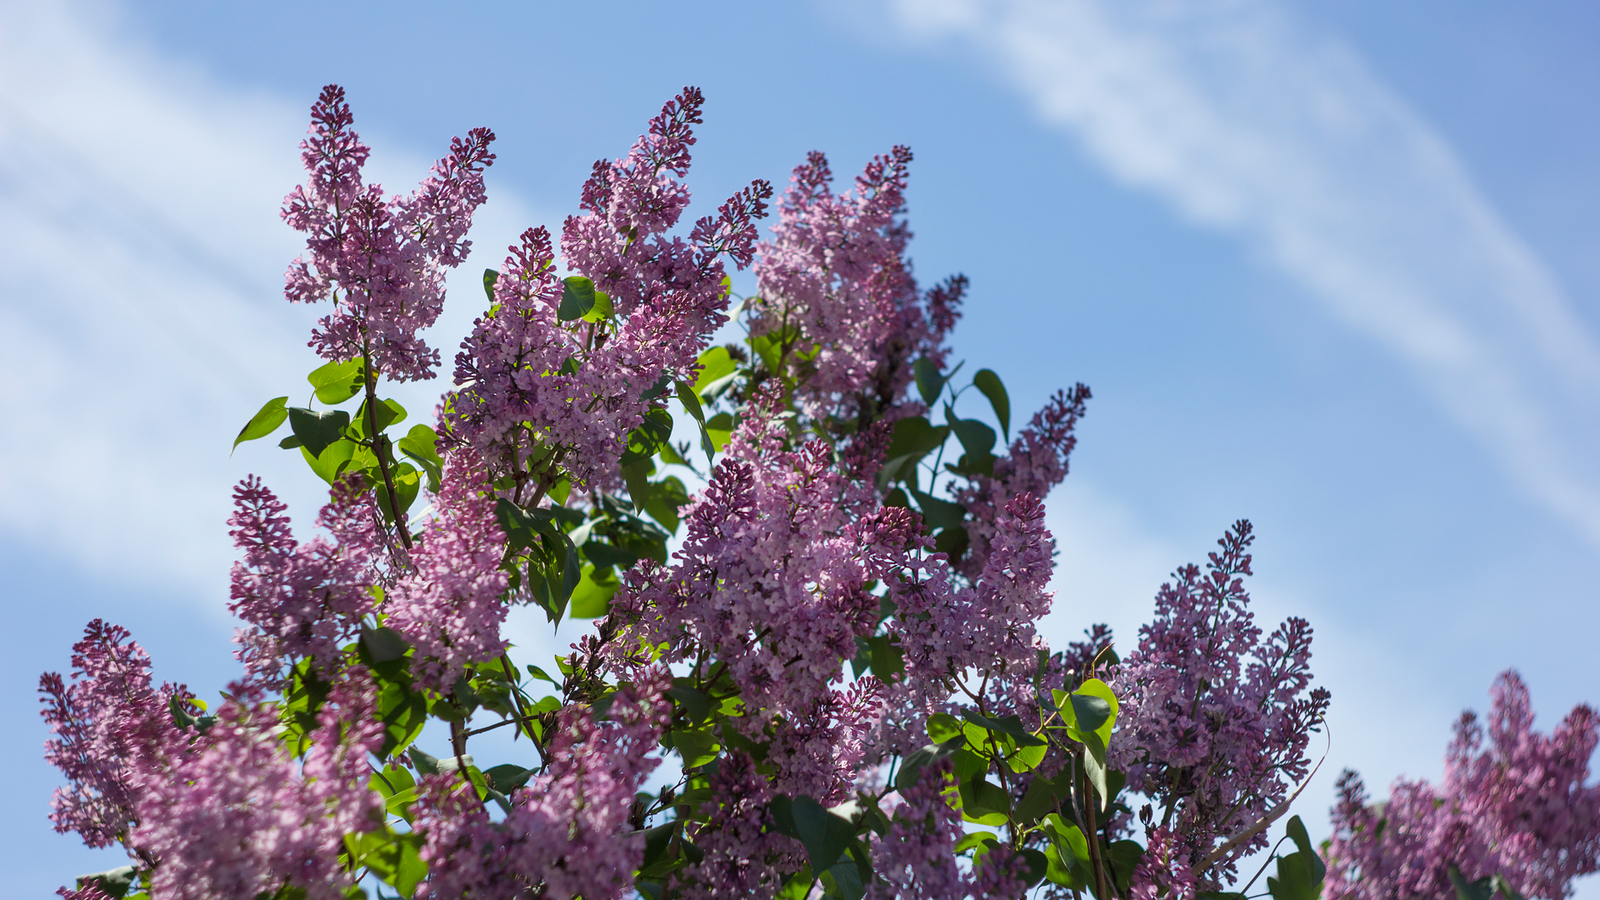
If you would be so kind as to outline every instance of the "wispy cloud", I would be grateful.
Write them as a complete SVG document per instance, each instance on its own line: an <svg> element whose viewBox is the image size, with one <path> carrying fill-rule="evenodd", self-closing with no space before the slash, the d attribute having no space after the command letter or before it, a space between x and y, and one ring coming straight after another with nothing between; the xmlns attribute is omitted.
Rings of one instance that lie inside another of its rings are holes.
<svg viewBox="0 0 1600 900"><path fill-rule="evenodd" d="M914 36L972 47L1030 100L1042 119L1071 133L1116 179L1160 195L1197 224L1239 235L1319 298L1342 321L1376 340L1410 364L1445 409L1491 453L1518 487L1600 545L1600 541L1600 348L1540 259L1498 218L1446 143L1347 48L1306 28L1267 0L891 0L892 15Z"/></svg>
<svg viewBox="0 0 1600 900"><path fill-rule="evenodd" d="M225 530L230 485L248 471L258 471L290 498L298 521L310 524L318 501L314 478L288 453L250 444L228 458L230 434L268 397L294 392L316 360L304 346L314 312L282 301L282 273L300 244L276 216L281 197L301 178L297 151L311 97L287 99L228 90L177 64L142 52L106 7L49 2L0 5L0 423L0 525L10 540L108 575L215 603L232 555ZM526 209L497 194L475 234L491 252L526 224ZM428 158L395 151L370 135L378 179L395 186L413 182L427 170ZM398 396L416 418L429 418L440 387L437 383ZM483 296L467 280L466 301L439 330L458 335Z"/></svg>

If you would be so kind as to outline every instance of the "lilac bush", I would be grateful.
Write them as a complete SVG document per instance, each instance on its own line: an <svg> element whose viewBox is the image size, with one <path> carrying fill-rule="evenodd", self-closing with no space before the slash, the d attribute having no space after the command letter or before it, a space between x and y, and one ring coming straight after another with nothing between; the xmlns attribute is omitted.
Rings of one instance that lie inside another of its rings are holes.
<svg viewBox="0 0 1600 900"><path fill-rule="evenodd" d="M1103 625L1063 649L1043 640L1056 545L1045 524L1044 496L1064 479L1091 393L1082 384L1057 394L1012 436L1010 394L992 369L963 380L948 341L969 286L959 275L924 290L912 275L905 197L912 155L904 146L877 157L842 191L820 152L796 167L766 241L758 228L775 191L758 179L688 226L688 175L704 98L690 87L668 102L624 157L596 163L559 235L532 226L483 279L488 305L462 343L433 420L410 425L383 385L435 377L442 356L418 337L442 309L445 271L465 261L493 133L475 128L406 196L361 180L367 156L342 88L329 86L315 104L303 154L308 180L285 198L283 218L308 239L285 279L288 300L333 305L311 332L313 405L270 399L236 436L234 447L276 433L330 489L314 535L295 534L286 505L253 476L234 490L232 599L240 674L213 709L183 686L153 684L149 659L124 629L94 621L73 650L71 677L43 676L48 759L65 775L51 820L93 847L122 846L130 862L60 892L75 898L738 898L1232 898L1241 857L1263 849L1307 777L1329 693L1310 684L1311 627L1294 617L1267 633L1249 611L1250 525L1235 524L1205 568L1178 569L1133 649L1119 658ZM1351 895L1403 898L1494 886L1552 898L1595 864L1598 802L1585 781L1596 721L1586 707L1550 739L1529 737L1525 691L1502 686L1486 756L1476 726L1462 725L1444 788L1400 784L1385 820L1347 779L1328 874L1296 817L1267 890L1279 900ZM521 659L502 627L515 605L592 623L555 661ZM504 727L517 737L518 757L484 767L471 752L475 736ZM729 271L752 269L757 293L736 298Z"/></svg>

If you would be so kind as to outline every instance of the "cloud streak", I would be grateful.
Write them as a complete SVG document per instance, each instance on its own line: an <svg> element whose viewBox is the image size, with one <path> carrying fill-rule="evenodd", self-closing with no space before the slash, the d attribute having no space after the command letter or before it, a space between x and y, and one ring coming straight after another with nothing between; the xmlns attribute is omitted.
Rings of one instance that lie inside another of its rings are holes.
<svg viewBox="0 0 1600 900"><path fill-rule="evenodd" d="M14 543L106 576L190 600L204 597L203 609L218 612L233 552L224 528L232 483L254 470L288 498L297 521L308 527L321 500L316 481L293 456L262 444L245 445L230 459L229 436L269 397L309 390L302 376L318 362L304 345L316 310L292 307L282 300L282 273L302 243L276 215L282 196L302 178L296 147L306 127L310 96L296 102L222 88L177 64L141 52L105 8L51 2L0 6L0 416L7 440L0 442L0 527ZM474 232L489 256L527 222L525 208L497 194ZM416 183L430 160L377 145L371 175L388 186ZM469 276L431 341L450 350L483 297ZM442 383L393 391L415 420L429 421Z"/></svg>
<svg viewBox="0 0 1600 900"><path fill-rule="evenodd" d="M972 47L1030 100L1041 119L1072 134L1118 180L1161 196L1196 224L1240 236L1325 303L1334 316L1406 360L1451 417L1476 438L1518 488L1600 546L1600 542L1600 347L1541 260L1498 217L1444 141L1349 50L1306 29L1268 0L890 0L899 26L916 37Z"/></svg>

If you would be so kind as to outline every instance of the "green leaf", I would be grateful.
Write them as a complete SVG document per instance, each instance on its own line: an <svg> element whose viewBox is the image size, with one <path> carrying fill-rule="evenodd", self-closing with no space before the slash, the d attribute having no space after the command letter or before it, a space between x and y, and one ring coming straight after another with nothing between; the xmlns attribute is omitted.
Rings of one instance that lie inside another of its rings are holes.
<svg viewBox="0 0 1600 900"><path fill-rule="evenodd" d="M360 639L373 662L380 663L402 659L410 649L409 645L399 632L387 627L370 628L362 627Z"/></svg>
<svg viewBox="0 0 1600 900"><path fill-rule="evenodd" d="M1269 876L1267 880L1268 892L1277 900L1320 900L1322 881L1316 875L1315 866L1321 863L1315 855L1297 852L1279 857L1276 877ZM1489 900L1493 892L1490 878L1483 878L1468 885L1460 876L1459 871L1451 866L1450 877L1460 900Z"/></svg>
<svg viewBox="0 0 1600 900"><path fill-rule="evenodd" d="M437 451L437 436L433 428L425 424L413 425L408 434L394 444L398 450L421 465L429 480L429 489L436 492L439 488L442 472L442 459Z"/></svg>
<svg viewBox="0 0 1600 900"><path fill-rule="evenodd" d="M127 894L137 874L135 867L130 864L102 872L79 876L76 880L78 889L82 889L92 883L97 885L103 892L112 897L121 898Z"/></svg>
<svg viewBox="0 0 1600 900"><path fill-rule="evenodd" d="M794 798L790 807L795 834L806 849L813 871L824 871L837 863L855 836L855 828L848 820L828 810L813 798L804 794Z"/></svg>
<svg viewBox="0 0 1600 900"><path fill-rule="evenodd" d="M988 781L981 775L963 782L960 787L960 795L963 807L962 812L965 819L987 825L1001 825L1008 821L1011 813L1011 797L1003 788Z"/></svg>
<svg viewBox="0 0 1600 900"><path fill-rule="evenodd" d="M929 717L926 728L930 738L937 743L942 743L963 735L962 727L960 721L953 716L945 713L938 713Z"/></svg>
<svg viewBox="0 0 1600 900"><path fill-rule="evenodd" d="M1107 849L1106 857L1110 865L1112 878L1121 896L1127 896L1133 872L1137 867L1144 853L1144 848L1133 840L1120 840L1111 843Z"/></svg>
<svg viewBox="0 0 1600 900"><path fill-rule="evenodd" d="M713 761L721 750L721 746L711 729L697 729L695 730L675 730L670 733L670 739L673 747L683 759L683 767L688 769L697 767Z"/></svg>
<svg viewBox="0 0 1600 900"><path fill-rule="evenodd" d="M348 412L337 410L318 412L303 408L287 408L288 418L295 437L299 439L299 446L313 458L319 457L328 446L340 441L350 424L351 418Z"/></svg>
<svg viewBox="0 0 1600 900"><path fill-rule="evenodd" d="M610 318L614 311L611 299L604 291L594 290L594 302L592 308L581 317L583 322L596 323Z"/></svg>
<svg viewBox="0 0 1600 900"><path fill-rule="evenodd" d="M1009 399L1006 389L998 375L990 369L981 369L974 376L973 384L988 399L1009 443Z"/></svg>
<svg viewBox="0 0 1600 900"><path fill-rule="evenodd" d="M593 283L589 278L581 276L571 276L563 280L563 294L558 311L558 319L563 322L581 319L589 313L596 306L596 293Z"/></svg>
<svg viewBox="0 0 1600 900"><path fill-rule="evenodd" d="M900 419L895 424L889 448L886 454L886 459L912 455L920 457L940 447L946 439L950 431L948 426L933 426L927 418L918 416Z"/></svg>
<svg viewBox="0 0 1600 900"><path fill-rule="evenodd" d="M393 400L380 400L375 407L376 428L373 434L381 434L392 424L404 420L407 414L403 406ZM368 403L363 400L353 421L353 431L362 438L370 438L369 427L373 424L368 413Z"/></svg>
<svg viewBox="0 0 1600 900"><path fill-rule="evenodd" d="M653 482L644 505L644 511L675 535L680 521L679 509L688 503L689 499L686 488L681 480L675 476L670 476L660 481Z"/></svg>
<svg viewBox="0 0 1600 900"><path fill-rule="evenodd" d="M572 592L571 603L569 613L572 618L600 618L608 613L610 600L620 586L620 582L608 567L598 574L592 565L584 568L581 579Z"/></svg>
<svg viewBox="0 0 1600 900"><path fill-rule="evenodd" d="M698 359L700 370L692 387L695 394L702 394L718 381L735 373L738 365L733 359L725 346L716 346L708 349L701 354Z"/></svg>
<svg viewBox="0 0 1600 900"><path fill-rule="evenodd" d="M920 782L922 771L927 765L950 756L955 752L955 747L949 743L942 742L926 745L904 756L894 780L896 790L904 791Z"/></svg>
<svg viewBox="0 0 1600 900"><path fill-rule="evenodd" d="M315 456L304 446L299 446L305 459L315 474L330 485L348 469L361 469L365 466L353 465L358 456L365 461L372 461L370 452L349 439L341 439L323 450L321 454Z"/></svg>
<svg viewBox="0 0 1600 900"><path fill-rule="evenodd" d="M285 407L287 396L270 399L249 421L241 430L233 443L235 450L240 443L268 436L278 428L286 419L288 415Z"/></svg>
<svg viewBox="0 0 1600 900"><path fill-rule="evenodd" d="M491 787L495 790L507 795L524 786L535 773L534 770L511 764L500 764L484 771L483 773Z"/></svg>
<svg viewBox="0 0 1600 900"><path fill-rule="evenodd" d="M1042 851L1032 848L1025 848L1020 852L1028 866L1029 870L1025 880L1027 887L1031 888L1041 882L1045 877L1048 870L1048 859Z"/></svg>
<svg viewBox="0 0 1600 900"><path fill-rule="evenodd" d="M1286 832L1298 849L1310 862L1312 880L1320 886L1326 875L1326 866L1313 846L1303 823L1298 815L1291 817L1286 827ZM1521 900L1521 898L1506 894L1507 900Z"/></svg>
<svg viewBox="0 0 1600 900"><path fill-rule="evenodd" d="M706 421L706 431L715 449L720 452L727 444L735 427L733 419L729 413L724 412L716 415Z"/></svg>
<svg viewBox="0 0 1600 900"><path fill-rule="evenodd" d="M894 635L873 636L868 641L871 651L871 663L873 672L882 682L891 683L897 680L904 671L904 656L900 646L894 639Z"/></svg>
<svg viewBox="0 0 1600 900"><path fill-rule="evenodd" d="M344 402L362 390L365 385L366 375L364 358L357 358L343 362L330 362L309 373L307 379L313 388L318 402L333 405Z"/></svg>
<svg viewBox="0 0 1600 900"><path fill-rule="evenodd" d="M1504 877L1502 874L1496 874L1493 881L1494 889L1506 900L1524 900L1523 895L1514 889Z"/></svg>
<svg viewBox="0 0 1600 900"><path fill-rule="evenodd" d="M920 358L913 363L913 375L920 394L926 406L932 407L942 391L946 382L946 378L942 376L937 365L927 358Z"/></svg>
<svg viewBox="0 0 1600 900"><path fill-rule="evenodd" d="M930 530L961 527L967 512L960 504L934 497L917 490L909 492L916 501L925 523Z"/></svg>
<svg viewBox="0 0 1600 900"><path fill-rule="evenodd" d="M982 716L969 708L963 710L963 717L969 722L987 731L1012 738L1018 746L1041 746L1047 744L1045 740L1029 732L1023 725L1019 716L1012 715L996 718Z"/></svg>
<svg viewBox="0 0 1600 900"><path fill-rule="evenodd" d="M486 268L483 273L482 280L484 288L488 300L492 305L495 301L494 293L499 274L497 270L490 268Z"/></svg>
<svg viewBox="0 0 1600 900"><path fill-rule="evenodd" d="M665 692L682 706L692 721L705 721L711 713L713 702L709 695L694 687L688 678L677 678L673 687Z"/></svg>

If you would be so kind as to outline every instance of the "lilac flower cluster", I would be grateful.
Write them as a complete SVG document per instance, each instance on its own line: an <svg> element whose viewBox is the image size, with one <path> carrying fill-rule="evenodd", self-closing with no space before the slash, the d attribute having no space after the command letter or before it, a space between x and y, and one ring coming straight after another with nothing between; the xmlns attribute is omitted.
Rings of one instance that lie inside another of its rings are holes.
<svg viewBox="0 0 1600 900"><path fill-rule="evenodd" d="M615 162L598 161L581 195L585 214L566 219L561 245L569 265L609 298L612 315L564 324L558 316L564 288L556 275L548 233L541 228L526 231L500 271L495 288L495 309L478 321L457 358L456 380L464 386L451 400L448 418L455 439L483 451L494 471L523 479L530 456L562 464L576 485L609 489L620 483L616 470L628 433L640 425L652 403L641 396L663 379L693 382L696 361L712 333L725 322L728 304L723 255L743 269L752 259L756 237L754 221L764 215L771 187L759 180L721 205L716 216L697 220L687 240L669 235L690 198L683 183L703 99L697 89L687 89L664 107L626 157Z"/></svg>
<svg viewBox="0 0 1600 900"><path fill-rule="evenodd" d="M944 554L936 554L907 562L906 577L889 585L889 595L896 605L897 640L904 655L906 677L889 690L890 713L883 721L882 750L901 754L924 742L920 730L928 714L945 710L953 679L972 669L983 673L980 695L990 714L1032 714L1038 709L1031 677L1038 671L1038 650L1044 647L1034 624L1050 610L1054 594L1046 589L1051 575L1054 540L1043 524L1043 504L1026 494L1014 498L995 526L994 550L976 579L968 586L958 584Z"/></svg>
<svg viewBox="0 0 1600 900"><path fill-rule="evenodd" d="M591 900L621 897L632 888L634 869L642 849L642 836L628 826L635 795L660 760L652 755L671 711L662 694L671 684L670 673L658 666L641 672L639 681L617 693L604 719L598 719L590 709L570 708L562 712L548 748L552 766L513 797L514 805L502 821L493 821L471 787L446 774L426 777L415 828L426 838L422 854L430 869L429 897L492 900L541 897L564 900L579 896Z"/></svg>
<svg viewBox="0 0 1600 900"><path fill-rule="evenodd" d="M435 163L431 174L410 196L386 198L380 185L363 183L361 170L370 152L351 127L353 119L342 88L330 84L312 108L311 136L302 143L302 159L310 179L286 196L281 216L292 227L307 234L308 259L297 257L286 274L285 296L296 302L314 302L331 296L337 308L314 329L311 344L323 358L339 361L365 357L373 369L399 381L432 378L440 356L417 336L438 318L444 295L444 269L461 263L471 246L464 237L475 209L485 201L482 173L495 159L487 149L495 136L486 128L473 129L465 139L453 138L450 154Z"/></svg>
<svg viewBox="0 0 1600 900"><path fill-rule="evenodd" d="M449 453L433 517L413 558L410 570L394 585L384 607L389 616L388 624L405 636L415 650L413 674L424 684L447 691L467 665L499 657L509 645L499 634L507 613L508 575L499 567L505 551L505 536L495 515L493 497L484 493L485 472L480 459L471 448L459 448Z"/></svg>
<svg viewBox="0 0 1600 900"><path fill-rule="evenodd" d="M160 764L138 773L140 826L130 835L130 843L158 863L148 883L153 896L182 900L271 895L284 883L301 889L310 900L340 900L352 882L338 858L345 836L371 830L382 823L382 800L368 788L367 755L382 742L382 724L373 718L369 684L348 680L335 687L321 713L304 762L296 759L284 745L273 708L250 696L248 688L220 710L217 721L191 744L187 733L179 733Z"/></svg>
<svg viewBox="0 0 1600 900"><path fill-rule="evenodd" d="M996 460L992 476L978 475L953 493L956 499L972 516L967 527L970 544L958 566L962 574L972 577L984 569L993 539L997 513L1006 508L1012 498L1024 494L1042 498L1066 478L1070 454L1076 446L1075 426L1084 413L1091 394L1086 386L1078 384L1069 392L1057 392L1043 409L1037 412L1011 445L1007 455Z"/></svg>
<svg viewBox="0 0 1600 900"><path fill-rule="evenodd" d="M872 159L849 192L833 194L831 169L824 154L813 152L794 170L772 241L763 245L756 267L760 297L752 304L751 333L777 339L783 366L800 384L800 393L810 415L847 418L881 413L900 397L911 380L911 361L920 355L941 366L946 362L943 340L955 323L967 280L956 276L921 298L904 252L911 235L902 218L911 151L902 145ZM869 397L876 401L877 409L860 408Z"/></svg>
<svg viewBox="0 0 1600 900"><path fill-rule="evenodd" d="M870 681L854 692L843 690L840 661L856 654L855 639L870 635L876 625L879 602L867 586L897 571L915 527L907 511L890 507L856 517L851 511L868 502L872 488L844 478L833 466L830 447L818 440L791 452L777 449L772 427L780 428L770 409L752 413L728 447L705 492L689 506L686 536L676 564L665 569L644 564L630 572L626 587L613 601L613 619L630 627L635 642L648 646L666 643L668 663L716 658L739 691L747 710L737 725L747 736L761 740L770 725L782 721L768 763L775 767L778 792L801 793L832 803L841 801L851 784L862 752L861 738L877 716L877 685ZM773 404L777 397L769 391L756 403Z"/></svg>
<svg viewBox="0 0 1600 900"><path fill-rule="evenodd" d="M190 696L184 687L167 684L158 689L152 687L149 657L124 628L95 619L86 627L84 637L73 646L73 672L70 682L53 672L43 675L40 683L45 719L53 736L46 743L46 760L61 770L69 785L54 792L51 818L58 833L77 832L89 847L105 847L123 839L140 822L137 812L136 767L173 739L175 728L168 708L173 702L184 703Z"/></svg>
<svg viewBox="0 0 1600 900"><path fill-rule="evenodd" d="M1308 692L1311 628L1304 620L1290 618L1264 639L1254 620L1241 576L1251 574L1248 548L1253 539L1250 523L1241 521L1221 539L1204 572L1192 564L1181 569L1157 596L1154 620L1141 628L1138 648L1126 657L1110 684L1121 701L1118 732L1111 746L1113 765L1126 772L1128 788L1148 796L1159 810L1173 873L1180 863L1195 867L1194 878L1205 889L1214 889L1233 873L1237 858L1266 845L1265 831L1258 831L1204 870L1200 864L1225 840L1259 822L1310 769L1305 750L1329 703L1329 693L1319 687Z"/></svg>
<svg viewBox="0 0 1600 900"><path fill-rule="evenodd" d="M375 608L375 550L380 538L373 499L348 480L337 483L317 522L330 534L298 545L291 533L285 505L255 477L243 480L234 490L235 514L228 520L235 543L244 556L233 565L230 610L251 627L237 632L238 654L251 676L267 687L279 683L284 663L310 657L325 673L334 670L342 646L354 637L363 619Z"/></svg>
<svg viewBox="0 0 1600 900"><path fill-rule="evenodd" d="M953 849L964 836L961 814L945 800L945 793L956 785L950 764L946 761L925 767L917 784L900 792L887 833L873 844L874 867L883 882L874 884L868 894L873 900L961 900L968 897L1015 897L1015 892L990 892L979 889L971 873L957 865Z"/></svg>
<svg viewBox="0 0 1600 900"><path fill-rule="evenodd" d="M1340 799L1333 811L1334 834L1327 852L1329 872L1324 896L1341 900L1389 900L1393 898L1452 896L1451 867L1469 881L1498 875L1523 896L1556 899L1571 896L1573 878L1600 871L1600 785L1587 784L1591 757L1600 739L1600 717L1590 705L1579 705L1547 736L1533 730L1534 715L1526 686L1513 670L1502 673L1493 686L1486 747L1483 727L1471 712L1462 715L1447 753L1444 778L1437 788L1424 781L1396 780L1387 803L1371 806L1359 776L1347 770L1339 780Z"/></svg>

